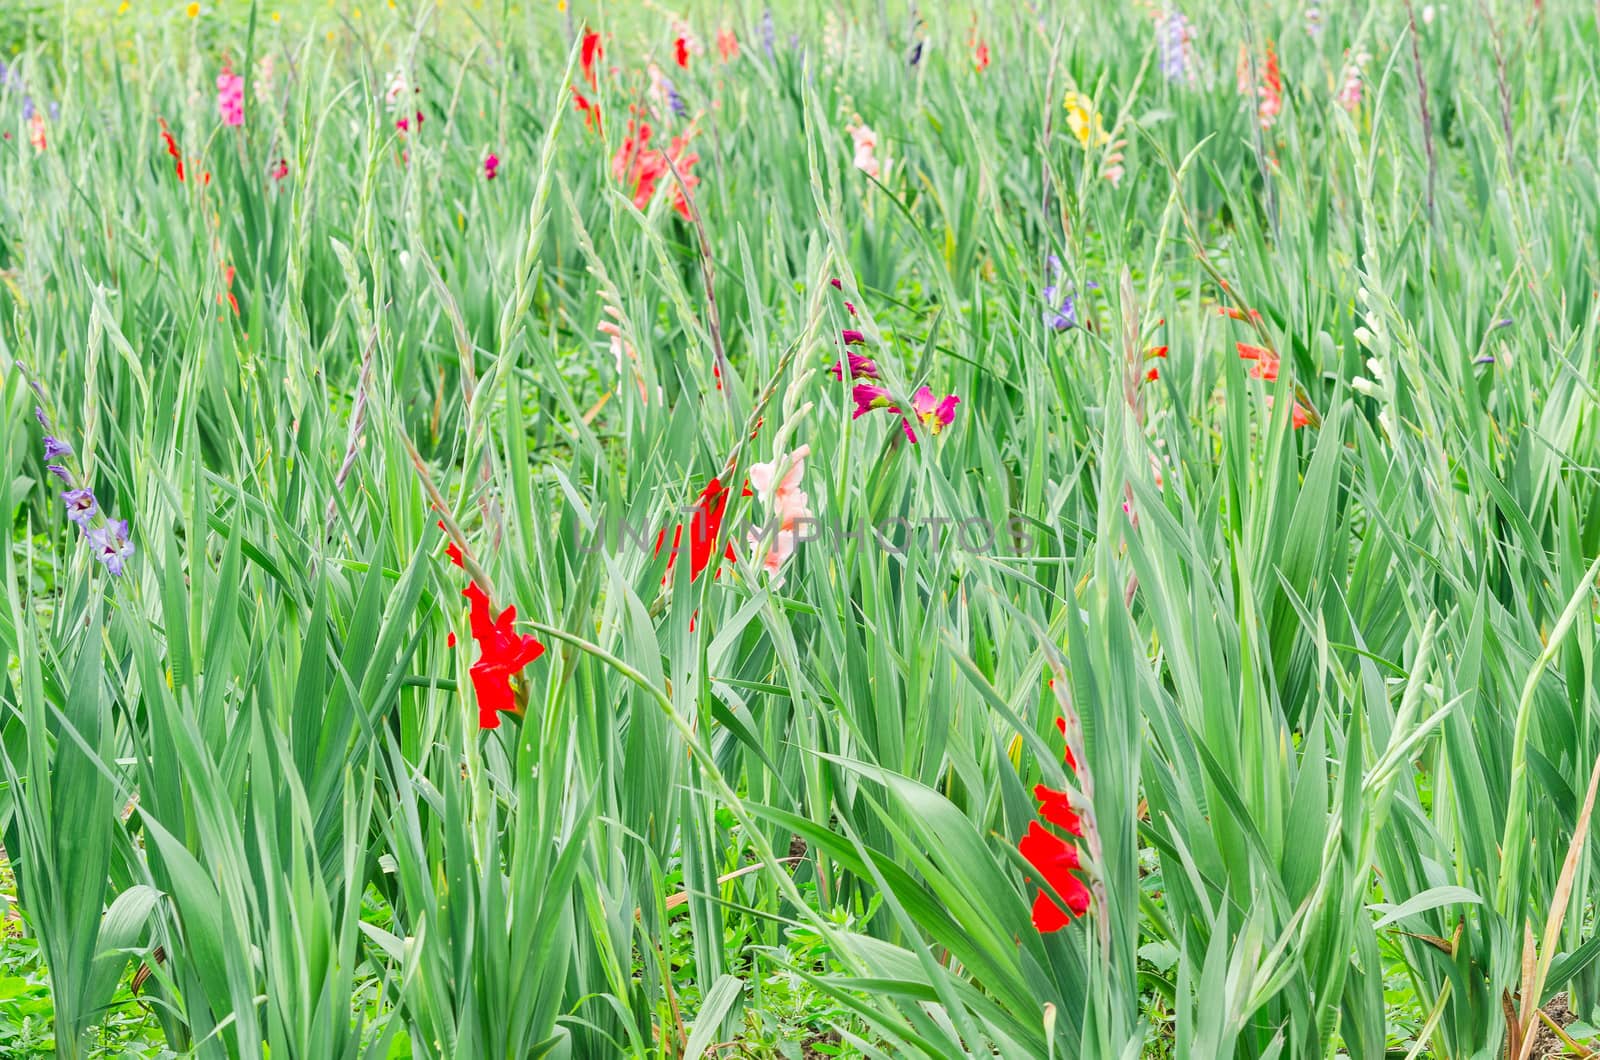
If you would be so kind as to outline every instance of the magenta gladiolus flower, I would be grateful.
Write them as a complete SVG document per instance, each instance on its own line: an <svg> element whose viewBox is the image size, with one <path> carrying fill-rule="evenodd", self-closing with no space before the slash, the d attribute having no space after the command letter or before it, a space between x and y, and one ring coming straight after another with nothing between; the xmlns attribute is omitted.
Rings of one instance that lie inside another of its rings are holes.
<svg viewBox="0 0 1600 1060"><path fill-rule="evenodd" d="M875 361L868 357L851 352L847 354L849 369L852 380L856 380L864 378L876 379L880 378ZM843 377L843 366L842 362L837 362L830 368L836 379L842 381Z"/></svg>
<svg viewBox="0 0 1600 1060"><path fill-rule="evenodd" d="M850 329L845 329L841 331L842 340L846 345L861 344L865 343L865 336L860 330Z"/></svg>
<svg viewBox="0 0 1600 1060"><path fill-rule="evenodd" d="M495 153L488 154L483 163L484 172L486 181L495 179L500 161Z"/></svg>
<svg viewBox="0 0 1600 1060"><path fill-rule="evenodd" d="M883 407L896 412L900 411L893 403L888 390L880 386L868 384L858 384L853 388L852 397L856 404L852 419L859 418L866 413Z"/></svg>
<svg viewBox="0 0 1600 1060"><path fill-rule="evenodd" d="M932 434L937 435L953 421L955 409L960 400L956 395L948 395L941 399L936 399L932 389L924 385L913 394L913 410L916 417ZM908 437L914 444L917 440L909 421L903 418L902 422Z"/></svg>

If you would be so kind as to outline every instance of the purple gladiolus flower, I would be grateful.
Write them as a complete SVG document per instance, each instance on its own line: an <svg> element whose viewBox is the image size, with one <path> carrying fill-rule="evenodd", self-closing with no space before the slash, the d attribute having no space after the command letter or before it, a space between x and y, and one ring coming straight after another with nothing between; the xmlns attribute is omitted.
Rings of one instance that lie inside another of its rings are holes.
<svg viewBox="0 0 1600 1060"><path fill-rule="evenodd" d="M70 488L73 484L73 480L71 474L64 466L57 464L46 464L46 470L54 475Z"/></svg>
<svg viewBox="0 0 1600 1060"><path fill-rule="evenodd" d="M41 406L36 406L35 411L35 415L42 428L48 432L51 428L51 424L47 415Z"/></svg>
<svg viewBox="0 0 1600 1060"><path fill-rule="evenodd" d="M21 112L23 120L31 120L35 113L35 106L31 96L25 96L22 101Z"/></svg>
<svg viewBox="0 0 1600 1060"><path fill-rule="evenodd" d="M760 33L765 53L769 59L774 58L775 28L771 8L767 6L764 10L760 25Z"/></svg>
<svg viewBox="0 0 1600 1060"><path fill-rule="evenodd" d="M48 460L64 455L71 455L74 451L69 444L54 437L47 435L44 439L44 457Z"/></svg>
<svg viewBox="0 0 1600 1060"><path fill-rule="evenodd" d="M89 488L67 490L61 497L66 504L68 519L89 533L87 525L98 511L97 501Z"/></svg>
<svg viewBox="0 0 1600 1060"><path fill-rule="evenodd" d="M1043 322L1056 332L1062 332L1077 326L1079 322L1076 307L1075 292L1068 285L1064 290L1059 281L1063 268L1058 256L1051 254L1047 257L1046 278L1048 282L1043 291L1046 307L1042 314ZM1096 285L1090 284L1091 289Z"/></svg>
<svg viewBox="0 0 1600 1060"><path fill-rule="evenodd" d="M104 526L86 532L95 558L104 564L111 575L120 577L124 573L125 561L133 555L134 549L128 537L128 524L125 520L107 521Z"/></svg>
<svg viewBox="0 0 1600 1060"><path fill-rule="evenodd" d="M1157 39L1160 68L1167 81L1174 83L1194 83L1194 70L1192 62L1192 30L1188 21L1182 13L1174 9L1165 13L1157 22Z"/></svg>

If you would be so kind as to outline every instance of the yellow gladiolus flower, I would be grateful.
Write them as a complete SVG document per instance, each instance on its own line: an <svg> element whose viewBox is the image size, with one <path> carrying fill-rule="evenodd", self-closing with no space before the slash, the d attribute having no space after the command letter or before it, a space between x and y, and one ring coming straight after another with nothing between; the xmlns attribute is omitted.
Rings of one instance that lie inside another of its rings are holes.
<svg viewBox="0 0 1600 1060"><path fill-rule="evenodd" d="M1101 116L1088 97L1074 91L1068 91L1063 105L1067 112L1067 122L1070 130L1084 148L1101 147L1110 142L1110 137L1104 128Z"/></svg>

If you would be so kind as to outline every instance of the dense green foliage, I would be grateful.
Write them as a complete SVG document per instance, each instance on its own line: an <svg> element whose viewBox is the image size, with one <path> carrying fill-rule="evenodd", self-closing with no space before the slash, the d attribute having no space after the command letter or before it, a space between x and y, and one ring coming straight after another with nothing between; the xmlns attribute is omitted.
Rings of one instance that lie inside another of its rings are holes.
<svg viewBox="0 0 1600 1060"><path fill-rule="evenodd" d="M1600 1024L1599 857L1585 836L1600 746L1595 555L1599 554L1600 30L1585 4L1266 5L1172 8L992 4L915 13L897 3L692 9L686 33L665 10L439 5L387 8L16 8L0 102L0 459L14 541L0 562L0 815L19 917L0 968L0 1050L209 1057L846 1056L1503 1056L1539 1028L1539 1004ZM1051 932L1029 917L1042 879L1022 850L1039 784L1072 792L1088 912ZM518 709L480 729L469 579L547 648L514 678ZM767 573L745 533L775 502L738 486L804 444L811 538ZM851 329L899 408L922 386L960 397L950 424L857 407L833 366ZM697 572L661 547L713 475L732 488L724 527L735 555ZM41 455L45 421L102 510L79 532ZM675 162L636 204L636 121ZM95 557L126 519L134 550L119 578ZM221 120L217 78L243 75L243 123ZM605 34L591 79L580 47L586 23Z"/></svg>

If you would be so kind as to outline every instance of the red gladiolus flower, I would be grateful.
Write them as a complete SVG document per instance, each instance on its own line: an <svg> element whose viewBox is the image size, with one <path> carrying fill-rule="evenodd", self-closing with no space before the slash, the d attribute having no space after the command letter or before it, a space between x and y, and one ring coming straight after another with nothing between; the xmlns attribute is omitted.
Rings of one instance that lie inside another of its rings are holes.
<svg viewBox="0 0 1600 1060"><path fill-rule="evenodd" d="M1239 357L1245 360L1255 362L1249 372L1250 377L1270 382L1278 380L1279 358L1274 352L1265 348L1239 342L1236 345Z"/></svg>
<svg viewBox="0 0 1600 1060"><path fill-rule="evenodd" d="M985 71L990 61L990 55L988 46L985 41L979 40L976 44L974 50L974 64L977 71L981 73Z"/></svg>
<svg viewBox="0 0 1600 1060"><path fill-rule="evenodd" d="M692 509L690 528L690 552L691 582L697 579L709 564L717 541L721 536L722 526L730 491L722 485L719 478L713 477L701 493ZM675 530L664 583L679 554L684 529L681 522ZM665 530L659 533L655 551L658 555L665 541ZM734 559L733 547L730 541L724 551L725 558Z"/></svg>
<svg viewBox="0 0 1600 1060"><path fill-rule="evenodd" d="M1070 799L1066 792L1058 791L1039 784L1034 787L1034 794L1040 805L1039 814L1047 821L1075 836L1082 837L1081 819L1071 808Z"/></svg>
<svg viewBox="0 0 1600 1060"><path fill-rule="evenodd" d="M452 539L446 542L445 552L450 561L459 568L464 568L464 558L460 549ZM447 530L442 519L437 524L441 531Z"/></svg>
<svg viewBox="0 0 1600 1060"><path fill-rule="evenodd" d="M575 108L584 114L586 127L591 128L598 134L602 131L600 110L597 103L592 102L583 95L575 86L571 86Z"/></svg>
<svg viewBox="0 0 1600 1060"><path fill-rule="evenodd" d="M1297 400L1294 400L1291 411L1291 425L1293 429L1299 429L1313 424L1312 413ZM1266 395L1267 407L1270 412L1274 406L1273 395Z"/></svg>
<svg viewBox="0 0 1600 1060"><path fill-rule="evenodd" d="M481 657L469 669L479 704L480 728L491 729L499 727L499 713L518 710L510 679L545 652L543 645L531 635L517 635L514 629L515 607L508 607L496 618L492 618L490 602L486 594L473 581L463 593L470 601L469 619L473 638L478 642Z"/></svg>
<svg viewBox="0 0 1600 1060"><path fill-rule="evenodd" d="M596 61L604 56L600 33L591 30L585 32L581 47L580 59L582 70L582 75L592 88L597 88Z"/></svg>
<svg viewBox="0 0 1600 1060"><path fill-rule="evenodd" d="M1081 867L1076 848L1035 822L1030 822L1029 831L1019 843L1019 850L1039 874L1068 905L1065 911L1042 888L1038 891L1032 909L1032 920L1037 930L1043 933L1053 932L1069 926L1073 917L1082 917L1087 911L1090 898L1089 890L1072 872Z"/></svg>
<svg viewBox="0 0 1600 1060"><path fill-rule="evenodd" d="M680 68L687 68L689 64L689 50L686 38L681 36L675 39L675 61Z"/></svg>
<svg viewBox="0 0 1600 1060"><path fill-rule="evenodd" d="M649 146L652 130L648 123L629 119L627 135L612 160L613 177L626 188L632 186L632 202L640 211L647 208L662 180L670 178L668 159L682 177L683 187L672 181L673 208L686 219L691 218L684 189L691 190L698 185L698 178L690 171L699 159L698 154L688 151L688 140L683 137L673 137L666 153Z"/></svg>
<svg viewBox="0 0 1600 1060"><path fill-rule="evenodd" d="M1032 921L1039 932L1053 932L1066 927L1074 917L1083 917L1089 905L1090 893L1087 887L1073 872L1081 867L1077 848L1036 821L1031 821L1027 832L1019 842L1019 851L1035 870L1068 905L1063 910L1043 888L1039 889L1032 908ZM1039 813L1044 820L1071 835L1082 838L1082 820L1072 808L1069 794L1040 785L1035 786L1034 795L1040 804ZM1063 758L1069 769L1076 771L1076 763L1069 745ZM1057 717L1056 726L1065 736L1065 720Z"/></svg>
<svg viewBox="0 0 1600 1060"><path fill-rule="evenodd" d="M232 287L235 274L235 268L226 263L223 267L224 277L224 293L218 295L217 301L220 306L225 297L235 316L238 316L240 312L238 302L232 291Z"/></svg>
<svg viewBox="0 0 1600 1060"><path fill-rule="evenodd" d="M165 143L167 152L174 160L177 179L182 183L185 179L185 167L181 150L163 117L157 119L161 130L160 134ZM209 172L204 172L202 179L202 185L209 185Z"/></svg>

